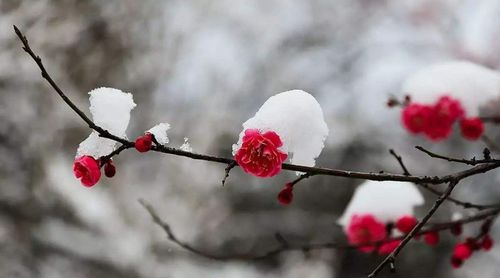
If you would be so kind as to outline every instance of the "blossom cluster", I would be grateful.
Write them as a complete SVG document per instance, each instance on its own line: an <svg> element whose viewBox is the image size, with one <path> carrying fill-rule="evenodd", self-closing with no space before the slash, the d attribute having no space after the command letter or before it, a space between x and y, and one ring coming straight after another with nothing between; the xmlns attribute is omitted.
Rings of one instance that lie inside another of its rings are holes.
<svg viewBox="0 0 500 278"><path fill-rule="evenodd" d="M478 236L474 237L467 237L462 241L458 242L455 246L450 260L451 265L455 268L461 267L465 261L469 259L474 253L481 250L488 251L493 247L494 242L489 233L491 222L490 220L486 220L481 227L481 232ZM459 237L462 233L462 227L459 223L451 229L452 235Z"/></svg>
<svg viewBox="0 0 500 278"><path fill-rule="evenodd" d="M401 217L394 223L384 223L371 214L364 214L362 215L353 215L349 225L346 230L348 242L354 246L358 246L358 250L365 253L370 253L375 251L380 255L386 255L392 252L402 242L398 239L392 239L393 235L397 232L405 234L409 233L418 223L417 219L411 215L405 215Z"/></svg>
<svg viewBox="0 0 500 278"><path fill-rule="evenodd" d="M392 229L390 225L386 225L371 214L365 214L363 215L353 215L349 225L346 231L349 244L356 246L358 246L358 250L365 253L368 253L376 251L379 255L385 255L391 253L399 244L401 240L390 240ZM397 228L402 228L403 231L408 232L412 229L417 222L414 218L404 216L408 219L414 219L414 223L404 223Z"/></svg>
<svg viewBox="0 0 500 278"><path fill-rule="evenodd" d="M467 117L460 101L448 95L443 95L434 104L425 104L413 102L404 107L401 113L401 119L404 126L411 134L424 134L429 140L438 141L448 138L452 132L454 123L459 122L462 136L467 139L472 140L478 140L484 131L484 125L480 118L476 117Z"/></svg>
<svg viewBox="0 0 500 278"><path fill-rule="evenodd" d="M329 132L325 122L322 109L312 95L300 90L293 90L278 94L268 99L252 118L243 123L243 128L233 149L234 160L244 172L263 178L276 176L282 169L285 161L313 167L324 146L324 142ZM412 231L418 222L414 215L414 207L424 204L423 196L413 184L401 182L382 182L366 181L358 187L339 222L343 226L348 242L362 252L383 255L393 252L401 243L398 236L405 235ZM445 93L433 103L412 102L410 98L405 100L401 118L404 127L413 134L422 134L435 142L449 137L455 123L459 122L462 136L470 140L477 140L484 131L483 123L479 117L468 117L463 104L457 99ZM115 149L116 141L101 137L94 131L79 146L73 166L74 175L84 186L92 187L100 180L102 167L106 177L113 177L117 170L111 158ZM116 136L126 139L126 131L130 117L130 112L135 106L131 95L112 88L100 88L90 92L91 111L95 122ZM480 237L468 238L455 246L451 261L453 267L458 267L476 251L480 249L489 250L494 243L488 233L484 232ZM171 126L166 123L160 123L136 138L134 144L135 149L141 154L170 143L166 132ZM297 181L286 183L276 198L281 205L289 205L293 200L294 184L305 177L300 177ZM433 247L439 243L440 236L437 231L428 231L423 236L423 241ZM454 226L450 231L455 235L461 235L461 226ZM180 150L191 152L191 148L185 147Z"/></svg>

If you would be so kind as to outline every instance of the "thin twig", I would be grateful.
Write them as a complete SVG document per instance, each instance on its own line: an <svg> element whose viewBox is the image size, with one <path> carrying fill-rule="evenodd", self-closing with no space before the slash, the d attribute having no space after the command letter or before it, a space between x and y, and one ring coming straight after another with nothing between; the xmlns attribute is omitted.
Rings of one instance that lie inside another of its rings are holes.
<svg viewBox="0 0 500 278"><path fill-rule="evenodd" d="M311 177L315 175L314 173L304 173L306 174L302 174L297 178L291 182L287 183L290 184L292 187L301 181L305 179L309 179L307 178Z"/></svg>
<svg viewBox="0 0 500 278"><path fill-rule="evenodd" d="M440 159L445 160L451 162L456 162L460 163L474 166L480 164L488 163L499 162L500 160L494 159L478 159L474 158L470 159L464 159L454 158L438 154L424 148L420 146L416 146L415 148L425 153L431 157Z"/></svg>
<svg viewBox="0 0 500 278"><path fill-rule="evenodd" d="M91 119L86 116L84 112L79 109L63 92L51 77L46 70L44 66L40 57L34 53L29 44L27 39L15 25L13 25L15 32L23 44L23 49L31 56L38 66L41 72L42 77L46 80L72 110L78 114L82 120L83 120L88 124L91 129L95 130L102 136L116 141L121 143L125 145L129 145L132 143L127 140L112 134L106 130L96 125Z"/></svg>
<svg viewBox="0 0 500 278"><path fill-rule="evenodd" d="M440 184L450 182L450 175L441 177L417 176L408 176L396 174L363 172L342 170L317 167L304 166L284 163L281 168L289 171L295 171L319 175L324 175L351 178L379 181L401 181L417 183ZM88 124L90 128L98 132L100 137L111 139L123 144L128 148L134 147L134 143L123 138L114 135L97 125L84 114L66 95L56 84L45 69L40 57L36 55L30 47L26 38L16 26L14 26L15 31L18 36L24 45L23 49L33 58L40 69L43 76L64 101ZM227 164L236 163L233 159L195 153L189 152L174 148L169 147L162 145L156 145L151 149L154 151L186 157L193 159ZM473 176L479 168L471 168L468 172ZM496 162L490 169L500 167L500 162Z"/></svg>
<svg viewBox="0 0 500 278"><path fill-rule="evenodd" d="M422 228L428 221L437 210L444 201L451 193L457 184L459 180L451 180L446 190L435 202L431 208L421 220L417 224L403 239L395 249L367 276L371 278L375 277L386 265L394 262L397 256L400 252L406 245Z"/></svg>
<svg viewBox="0 0 500 278"><path fill-rule="evenodd" d="M409 171L403 162L402 157L396 153L393 149L390 149L389 151L391 155L393 155L398 162L401 167L403 171L403 174L407 176L411 176L411 175Z"/></svg>
<svg viewBox="0 0 500 278"><path fill-rule="evenodd" d="M276 233L275 237L278 242L279 246L271 249L260 254L230 254L220 255L198 249L178 239L172 230L169 224L160 218L152 205L141 199L138 202L145 208L152 218L153 222L163 229L169 240L183 249L200 256L209 259L226 261L229 260L261 260L285 252L295 250L339 249L355 249L366 246L376 246L391 241L404 239L404 236L395 237L367 244L351 245L344 243L331 242L321 243L291 244L280 233ZM437 231L448 230L460 223L460 225L479 221L498 215L500 208L492 210L481 212L473 216L454 221L430 224L424 229L419 231L414 235L421 235L431 231Z"/></svg>
<svg viewBox="0 0 500 278"><path fill-rule="evenodd" d="M227 178L229 177L229 174L232 168L233 169L236 165L237 164L234 160L234 162L229 163L225 169L225 174L223 179L222 180L222 186L224 186Z"/></svg>
<svg viewBox="0 0 500 278"><path fill-rule="evenodd" d="M449 185L446 191L441 195L432 208L410 233L403 240L396 250L387 257L376 269L373 276L388 263L392 265L396 256L411 238L420 231L422 227L434 213L444 200L448 198L455 185L461 180L470 176L486 172L496 168L500 167L500 160L473 160L457 159L435 154L425 150L421 150L432 156L449 161L463 163L474 166L474 167L448 175L431 177L427 176L418 176L394 174L350 171L317 167L312 167L289 164L283 164L281 169L292 171L304 172L307 175L325 175L379 181L397 181L412 182L418 184L437 184L448 183ZM108 159L126 149L133 147L134 143L125 139L112 134L108 131L97 125L80 110L67 96L59 87L51 77L45 68L40 57L31 49L27 39L15 25L14 30L23 44L23 49L31 56L38 66L43 77L70 108L77 113L82 120L87 123L90 128L98 132L99 136L113 140L123 145L102 159ZM154 151L186 157L193 159L221 163L228 165L234 164L237 167L236 161L232 159L208 155L192 153L158 144L151 149ZM154 212L151 207L143 202L141 202L150 213L154 221L160 225L167 232L169 239L186 249L201 255L207 255L202 252L179 240L175 237L167 223L163 222ZM276 250L265 254L265 256L276 253L282 251ZM212 255L212 258L217 259L223 257ZM311 248L300 247L302 250ZM339 246L335 244L330 246ZM325 244L320 246L324 248ZM291 250L296 247L290 247Z"/></svg>
<svg viewBox="0 0 500 278"><path fill-rule="evenodd" d="M491 149L495 152L498 153L500 152L500 146L498 146L498 144L488 136L485 134L484 133L481 137L481 140Z"/></svg>
<svg viewBox="0 0 500 278"><path fill-rule="evenodd" d="M496 208L500 208L500 204L486 205L482 205L476 204L469 202L462 201L449 196L446 200L462 207L466 209L472 208L480 210L491 209ZM411 174L406 166L403 161L402 157L396 153L393 149L388 150L392 156L393 155L396 159L401 167L403 171L403 174L406 175L410 176ZM427 190L435 195L439 196L443 194L443 192L432 187L425 183L420 183L416 185L418 185L423 188Z"/></svg>

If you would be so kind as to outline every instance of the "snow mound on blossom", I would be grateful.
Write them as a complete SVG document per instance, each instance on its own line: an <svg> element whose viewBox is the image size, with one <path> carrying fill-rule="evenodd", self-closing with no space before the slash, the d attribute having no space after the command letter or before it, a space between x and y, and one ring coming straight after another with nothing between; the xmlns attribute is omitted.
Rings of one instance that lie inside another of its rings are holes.
<svg viewBox="0 0 500 278"><path fill-rule="evenodd" d="M125 93L120 90L112 88L100 87L89 92L90 110L94 123L112 134L122 138L126 138L126 130L128 126L130 118L130 112L136 105L133 100L133 96L129 93ZM96 158L106 155L113 151L116 145L115 141L108 139L99 137L98 133L93 131L88 138L81 142L77 151L76 158L87 154Z"/></svg>
<svg viewBox="0 0 500 278"><path fill-rule="evenodd" d="M156 125L147 131L147 132L153 134L157 142L163 145L167 144L169 142L169 138L168 137L167 132L170 128L170 124L166 123L161 123Z"/></svg>
<svg viewBox="0 0 500 278"><path fill-rule="evenodd" d="M254 117L243 123L243 131L240 133L238 143L233 145L233 156L241 147L244 131L248 129L258 129L263 133L267 131L273 131L277 133L284 144L280 149L285 152L291 153L291 163L308 166L315 166L315 160L321 152L324 146L324 142L329 132L328 128L324 120L323 112L319 104L313 96L308 93L301 90L292 90L277 94L269 98L261 107L257 112Z"/></svg>
<svg viewBox="0 0 500 278"><path fill-rule="evenodd" d="M357 188L345 211L338 221L339 224L346 228L350 221L352 216L356 214L371 214L384 223L390 222L394 222L400 217L404 215L414 215L414 206L424 205L424 198L414 184L405 182L387 181L380 182L376 181L366 181Z"/></svg>
<svg viewBox="0 0 500 278"><path fill-rule="evenodd" d="M467 115L472 116L478 116L480 107L500 96L500 73L477 64L465 61L454 61L445 63L438 64L422 69L406 79L402 86L402 92L411 96L412 101L424 103L433 103L440 97L444 95L449 95L459 100L465 109Z"/></svg>

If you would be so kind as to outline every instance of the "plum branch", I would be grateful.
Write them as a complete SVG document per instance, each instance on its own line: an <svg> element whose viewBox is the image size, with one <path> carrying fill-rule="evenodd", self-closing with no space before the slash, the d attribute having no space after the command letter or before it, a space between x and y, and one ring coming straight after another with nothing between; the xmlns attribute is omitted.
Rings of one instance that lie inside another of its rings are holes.
<svg viewBox="0 0 500 278"><path fill-rule="evenodd" d="M496 208L500 208L500 204L485 205L477 204L469 202L459 200L450 196L445 199L448 201L464 208L465 209L473 208L479 210L492 209ZM396 153L392 148L389 151L391 155L395 157L402 169L404 175L411 175L407 167L404 163L402 157ZM425 189L438 197L444 193L439 190L434 188L425 183L416 184Z"/></svg>
<svg viewBox="0 0 500 278"><path fill-rule="evenodd" d="M410 232L406 235L401 237L401 241L394 251L387 256L374 270L368 277L374 277L387 265L394 269L394 263L397 256L414 236L433 230L424 229L430 219L446 199L466 208L475 208L482 211L475 216L465 220L446 223L433 227L437 230L450 228L452 224L473 222L497 216L500 210L499 205L483 206L457 200L449 197L453 190L460 181L471 176L487 172L500 167L500 161L489 157L479 160L459 159L433 153L421 147L416 147L432 157L449 161L462 163L473 166L462 171L440 176L419 176L411 174L403 163L402 158L394 152L390 152L398 161L403 170L403 174L365 172L344 170L320 167L313 167L283 163L282 170L303 172L304 174L295 180L294 184L310 176L321 175L377 181L392 181L411 182L417 184L439 196L432 207ZM134 147L134 142L128 140L112 134L107 130L97 125L76 105L69 98L51 77L42 62L41 58L31 48L27 39L18 28L14 26L15 32L23 44L23 50L33 59L40 69L42 76L70 108L93 130L101 137L113 140L121 144L118 148L109 154L99 159L104 162L119 154L123 151ZM167 235L168 239L183 248L198 255L213 259L257 259L267 257L288 250L331 248L356 248L361 246L351 246L343 244L332 243L297 245L285 244L281 241L280 247L269 251L262 255L257 256L237 255L216 255L199 250L178 239L168 224L160 219L152 207L144 201L139 201L149 213L156 224L163 228ZM224 182L233 167L240 166L234 159L190 152L156 143L150 150L168 154L227 165L225 172ZM438 184L449 184L443 193L431 187Z"/></svg>
<svg viewBox="0 0 500 278"><path fill-rule="evenodd" d="M345 242L306 243L302 244L291 244L283 238L282 234L277 234L278 247L272 248L259 254L227 254L221 255L199 249L179 239L177 235L174 233L169 224L160 217L152 205L143 199L139 199L139 203L144 207L151 217L153 222L161 228L166 233L168 240L189 252L207 259L223 261L236 260L250 261L253 260L260 260L274 256L284 252L298 250L338 249L356 249L365 246L378 245L395 240L400 240L405 238L405 236L400 236L387 239L366 244L350 245ZM476 222L484 221L498 216L500 212L500 208L482 211L473 216L454 221L438 223L427 224L426 227L417 232L412 236L421 235L430 232L448 230L457 225L461 225Z"/></svg>
<svg viewBox="0 0 500 278"><path fill-rule="evenodd" d="M441 184L450 182L452 174L439 177L421 176L410 176L397 174L351 171L327 168L319 167L312 167L285 163L281 166L283 170L303 172L318 175L323 175L379 181L398 181L418 183ZM108 159L118 154L122 151L134 147L134 143L128 140L112 134L96 124L80 109L76 106L55 82L46 70L41 58L32 50L27 39L15 25L14 27L15 32L23 44L24 51L28 53L36 63L41 71L42 76L51 86L71 109L80 116L81 119L87 123L89 127L97 132L100 137L110 139L122 144L119 148L103 158ZM158 152L191 158L191 159L200 160L238 166L234 159L221 157L210 155L194 153L175 148L170 147L160 144L156 144L151 150ZM462 172L467 171L468 175L473 175L484 171L484 167L476 167ZM500 161L496 161L488 164L488 170L500 167Z"/></svg>

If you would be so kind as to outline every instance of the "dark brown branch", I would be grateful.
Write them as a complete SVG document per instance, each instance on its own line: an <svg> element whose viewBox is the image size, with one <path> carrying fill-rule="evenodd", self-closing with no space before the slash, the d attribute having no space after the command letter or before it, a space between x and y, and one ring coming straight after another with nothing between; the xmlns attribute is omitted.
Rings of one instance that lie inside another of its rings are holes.
<svg viewBox="0 0 500 278"><path fill-rule="evenodd" d="M451 181L450 182L446 190L435 202L431 208L421 220L417 224L403 239L396 248L396 249L391 252L373 271L373 272L368 275L369 278L375 277L385 266L389 264L393 264L397 256L400 252L413 237L418 234L418 233L422 228L428 221L437 210L444 201L451 193L460 180L456 179Z"/></svg>
<svg viewBox="0 0 500 278"><path fill-rule="evenodd" d="M230 163L229 163L225 169L225 175L223 179L222 180L222 186L224 186L226 181L226 180L229 176L230 171L236 166L236 162L235 161Z"/></svg>
<svg viewBox="0 0 500 278"><path fill-rule="evenodd" d="M500 208L500 204L486 205L482 205L476 204L469 202L462 201L449 196L446 200L455 204L461 206L466 209L471 208L481 210L497 208ZM403 171L403 174L406 175L410 176L411 174L406 166L403 161L402 157L396 153L393 149L388 150L392 156L393 155L398 162L401 167ZM432 187L425 183L420 183L419 186L427 190L435 195L439 196L443 194L443 192Z"/></svg>
<svg viewBox="0 0 500 278"><path fill-rule="evenodd" d="M451 162L456 162L460 163L474 166L480 164L496 162L499 162L500 160L494 159L488 158L490 159L474 159L476 158L468 159L464 159L454 158L438 154L430 151L420 146L416 146L415 148L423 152L431 157L440 159L445 160Z"/></svg>
<svg viewBox="0 0 500 278"><path fill-rule="evenodd" d="M63 92L58 86L48 73L45 68L40 57L34 53L29 44L27 39L15 25L13 25L15 32L23 44L23 49L31 56L38 66L41 72L42 77L46 80L59 95L68 106L75 112L88 124L90 128L98 132L100 136L108 138L116 141L121 143L125 145L129 145L132 143L127 140L117 136L113 135L106 130L98 126L91 120L86 116L84 112L79 109Z"/></svg>
<svg viewBox="0 0 500 278"><path fill-rule="evenodd" d="M401 181L417 183L440 184L450 182L452 175L440 177L418 176L411 176L383 173L377 173L350 171L317 167L311 167L284 163L281 168L285 170L296 171L318 175L325 175L360 179L380 181ZM36 55L30 47L26 38L16 26L14 26L15 32L22 42L24 46L23 48L35 61L42 73L42 75L65 102L88 124L90 128L98 132L101 137L117 141L127 148L133 147L134 143L123 138L113 135L106 130L98 126L83 113L64 93L53 80L45 69L40 57ZM154 151L186 157L193 159L228 164L237 163L232 159L193 153L161 145L156 145L151 149ZM468 175L472 175L483 172L484 168L472 168L463 172ZM500 162L487 164L490 166L487 170L489 170L500 167Z"/></svg>
<svg viewBox="0 0 500 278"><path fill-rule="evenodd" d="M498 146L498 144L488 136L485 134L484 133L481 137L481 139L486 145L489 148L495 152L499 153L500 151L500 146Z"/></svg>
<svg viewBox="0 0 500 278"><path fill-rule="evenodd" d="M500 124L500 116L482 116L484 117L480 117L481 121L486 122L484 123Z"/></svg>
<svg viewBox="0 0 500 278"><path fill-rule="evenodd" d="M101 166L102 166L109 160L113 157L119 154L123 151L129 148L132 148L132 146L128 145L122 145L109 154L105 156L100 157Z"/></svg>
<svg viewBox="0 0 500 278"><path fill-rule="evenodd" d="M304 173L306 174L302 174L297 178L291 182L289 183L292 187L301 181L305 179L307 179L312 176L314 176L314 174L312 173Z"/></svg>
<svg viewBox="0 0 500 278"><path fill-rule="evenodd" d="M395 157L396 161L397 160L403 171L403 173L404 175L409 176L411 175L409 171L405 165L403 161L401 156L396 153L393 149L390 149L389 151L391 155Z"/></svg>
<svg viewBox="0 0 500 278"><path fill-rule="evenodd" d="M447 190L442 194L428 213L417 225L410 234L406 236L396 250L384 260L374 272L375 274L387 264L393 264L395 257L411 238L420 231L422 227L434 213L444 200L448 198L455 185L461 180L470 176L486 172L493 169L500 167L500 160L476 161L455 159L437 155L438 158L445 159L449 161L465 163L471 165L481 164L463 171L452 174L439 177L401 175L397 174L377 173L350 171L317 167L312 167L289 164L283 164L281 169L293 171L303 172L309 175L325 175L369 180L380 181L397 181L412 182L418 184L436 184L449 183ZM14 27L15 32L23 44L23 49L31 56L38 66L43 77L70 108L76 112L82 120L86 122L90 128L96 131L101 137L113 140L122 144L117 150L106 156L102 159L108 159L126 149L134 146L134 143L123 138L114 135L97 125L80 110L63 92L49 75L44 66L41 59L30 47L27 39L15 25ZM193 153L157 144L151 149L154 151L186 157L193 159L222 163L228 165L232 164L237 165L233 159ZM189 245L178 240L171 231L169 226L158 218L152 215L155 221L164 228L170 239L186 249L194 253L200 252ZM143 203L147 209L151 208Z"/></svg>
<svg viewBox="0 0 500 278"><path fill-rule="evenodd" d="M383 243L404 239L405 235L375 242L369 244L351 245L344 243L329 242L323 243L292 244L286 240L281 234L277 233L275 237L279 243L279 247L274 248L257 255L253 254L231 254L219 255L198 249L180 240L173 232L169 224L160 218L152 205L141 199L139 202L148 212L152 218L153 222L163 229L169 240L184 249L190 252L205 258L216 260L258 260L263 259L285 252L295 250L339 249L356 249L364 246L379 245ZM480 221L499 215L500 208L481 212L473 216L455 221L430 224L424 229L419 231L414 235L421 235L431 231L437 231L448 230L458 224L463 224Z"/></svg>

